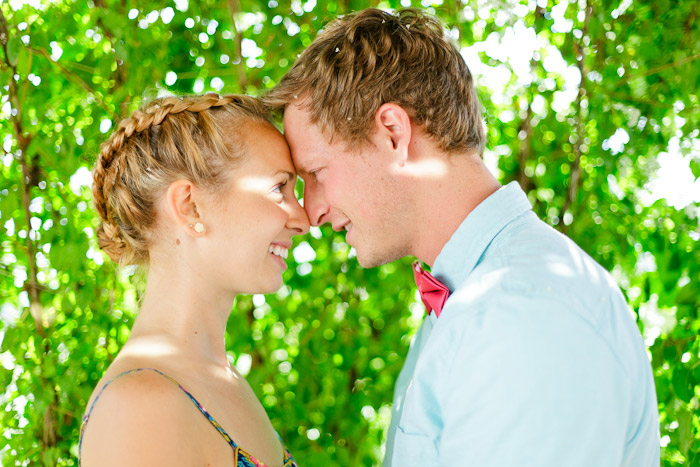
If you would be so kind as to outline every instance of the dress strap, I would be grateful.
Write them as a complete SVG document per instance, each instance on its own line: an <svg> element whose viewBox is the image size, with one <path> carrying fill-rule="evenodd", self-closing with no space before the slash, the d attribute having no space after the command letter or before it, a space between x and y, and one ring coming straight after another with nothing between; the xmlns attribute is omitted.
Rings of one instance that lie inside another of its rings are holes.
<svg viewBox="0 0 700 467"><path fill-rule="evenodd" d="M80 456L84 432L88 421L97 402L107 387L115 380L123 376L142 371L154 371L175 384L184 392L197 408L217 430L232 448L239 448L236 444L221 426L190 392L180 385L177 381L161 371L154 368L137 368L128 370L113 377L103 386L93 401L87 413L83 416L79 444L79 466L80 464Z"/></svg>

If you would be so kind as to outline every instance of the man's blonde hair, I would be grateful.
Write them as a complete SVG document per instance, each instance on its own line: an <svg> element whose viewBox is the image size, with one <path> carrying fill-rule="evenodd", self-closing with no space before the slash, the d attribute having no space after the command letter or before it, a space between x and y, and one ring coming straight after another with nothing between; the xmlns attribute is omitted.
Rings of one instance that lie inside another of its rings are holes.
<svg viewBox="0 0 700 467"><path fill-rule="evenodd" d="M428 135L436 141L441 149L450 152L474 152L482 155L485 144L485 134L480 107L470 71L456 47L445 37L444 30L438 19L416 9L401 10L393 14L377 9L367 9L332 20L300 56L278 85L262 99L272 110L281 110L296 101L311 113L311 123L318 124L331 140L336 136L351 144L367 142L372 132L375 113L383 103L395 103L407 110L413 122L424 127Z"/></svg>

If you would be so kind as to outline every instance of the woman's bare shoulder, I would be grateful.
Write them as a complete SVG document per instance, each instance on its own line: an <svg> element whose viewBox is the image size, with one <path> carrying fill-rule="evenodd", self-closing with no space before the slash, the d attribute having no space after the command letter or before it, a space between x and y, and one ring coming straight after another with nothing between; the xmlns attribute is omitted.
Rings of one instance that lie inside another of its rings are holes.
<svg viewBox="0 0 700 467"><path fill-rule="evenodd" d="M183 466L201 464L202 452L196 436L197 417L201 416L190 400L177 384L165 376L153 370L143 369L139 371L131 371L112 379L100 394L101 387L97 388L92 400L97 397L85 426L81 452L81 463L82 467L128 465L138 466L167 465Z"/></svg>

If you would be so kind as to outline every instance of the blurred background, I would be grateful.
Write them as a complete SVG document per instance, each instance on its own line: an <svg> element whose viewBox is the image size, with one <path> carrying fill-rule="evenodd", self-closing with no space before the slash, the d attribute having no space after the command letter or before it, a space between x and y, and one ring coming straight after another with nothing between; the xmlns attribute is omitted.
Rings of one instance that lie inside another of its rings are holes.
<svg viewBox="0 0 700 467"><path fill-rule="evenodd" d="M143 286L143 275L132 268L118 269L96 248L97 217L91 208L90 171L101 143L120 120L146 100L166 93L238 92L259 95L274 85L326 22L339 14L371 6L387 9L420 7L440 17L474 74L485 111L489 139L485 159L502 184L517 179L540 217L572 238L614 275L628 300L650 353L658 393L663 466L700 466L700 317L700 230L698 222L700 195L700 41L698 0L473 0L331 1L187 0L4 0L0 5L0 409L0 465L75 466L81 414L94 385L127 338ZM369 270L360 269L342 234L314 227L309 235L296 241L284 287L274 295L238 298L226 331L230 361L245 375L301 466L380 465L394 383L424 311L416 295L409 259Z"/></svg>

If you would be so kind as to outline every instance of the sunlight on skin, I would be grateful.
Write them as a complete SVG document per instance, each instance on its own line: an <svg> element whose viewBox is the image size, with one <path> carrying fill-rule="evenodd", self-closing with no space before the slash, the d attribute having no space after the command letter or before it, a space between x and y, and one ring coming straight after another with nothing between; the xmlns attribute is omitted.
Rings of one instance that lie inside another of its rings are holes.
<svg viewBox="0 0 700 467"><path fill-rule="evenodd" d="M148 339L147 342L141 342L137 340L129 345L131 347L125 348L123 358L132 358L141 361L143 360L148 361L171 358L175 357L178 353L179 345L166 342L154 342L153 339ZM239 375L228 367L228 373L236 379L239 379Z"/></svg>
<svg viewBox="0 0 700 467"><path fill-rule="evenodd" d="M177 345L170 343L148 341L148 343L143 343L136 340L128 349L128 353L123 354L125 357L149 360L151 359L172 358L177 354Z"/></svg>
<svg viewBox="0 0 700 467"><path fill-rule="evenodd" d="M427 179L432 178L436 180L439 180L445 177L449 170L449 163L445 160L431 159L418 162L411 162L409 167L408 165L402 169L403 173L408 174L417 178Z"/></svg>
<svg viewBox="0 0 700 467"><path fill-rule="evenodd" d="M256 193L267 192L270 188L270 177L241 176L236 178L233 182L235 186L239 187L242 191L246 191L252 193Z"/></svg>

